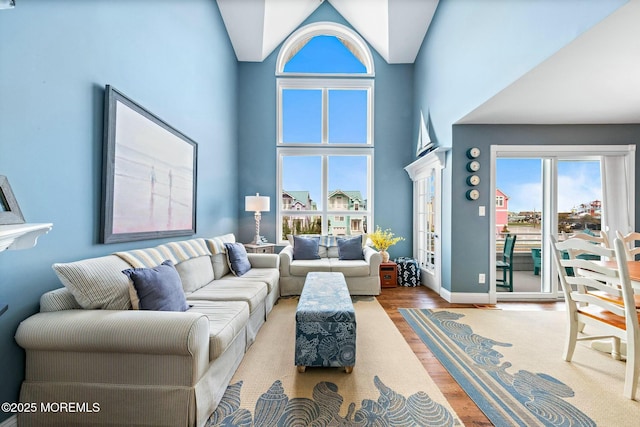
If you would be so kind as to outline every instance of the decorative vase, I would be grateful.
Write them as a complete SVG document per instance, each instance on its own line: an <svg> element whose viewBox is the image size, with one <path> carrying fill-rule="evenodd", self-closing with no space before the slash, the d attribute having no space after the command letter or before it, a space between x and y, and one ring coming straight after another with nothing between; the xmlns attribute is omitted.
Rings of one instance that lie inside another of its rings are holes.
<svg viewBox="0 0 640 427"><path fill-rule="evenodd" d="M382 262L388 262L389 260L389 253L385 250L381 250L380 253L382 258Z"/></svg>

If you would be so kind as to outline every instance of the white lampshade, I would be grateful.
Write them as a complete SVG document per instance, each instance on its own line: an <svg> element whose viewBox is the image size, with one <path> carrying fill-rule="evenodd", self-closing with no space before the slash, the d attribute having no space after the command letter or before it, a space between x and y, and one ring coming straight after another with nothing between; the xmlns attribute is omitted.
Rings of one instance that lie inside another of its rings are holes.
<svg viewBox="0 0 640 427"><path fill-rule="evenodd" d="M261 196L257 192L255 196L245 196L245 211L260 212L270 211L270 196Z"/></svg>

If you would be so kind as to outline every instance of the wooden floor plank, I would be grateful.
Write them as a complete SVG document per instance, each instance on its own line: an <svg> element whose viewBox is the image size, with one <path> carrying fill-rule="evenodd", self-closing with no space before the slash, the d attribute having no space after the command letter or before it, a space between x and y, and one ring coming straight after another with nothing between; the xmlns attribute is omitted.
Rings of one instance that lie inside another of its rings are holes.
<svg viewBox="0 0 640 427"><path fill-rule="evenodd" d="M466 426L489 426L493 425L484 414L462 389L438 360L407 323L399 312L397 308L473 308L473 305L448 303L437 294L428 288L422 286L414 288L408 287L384 288L377 298L425 368ZM505 310L564 310L564 302L509 302L507 303L498 303L497 308Z"/></svg>

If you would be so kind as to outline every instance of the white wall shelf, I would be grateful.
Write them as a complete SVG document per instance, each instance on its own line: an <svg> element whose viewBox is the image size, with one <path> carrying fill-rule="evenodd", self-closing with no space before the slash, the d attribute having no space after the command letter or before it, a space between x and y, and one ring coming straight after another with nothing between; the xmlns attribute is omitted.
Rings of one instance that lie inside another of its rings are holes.
<svg viewBox="0 0 640 427"><path fill-rule="evenodd" d="M49 223L27 223L24 224L0 225L0 252L7 250L13 250L28 249L35 246L39 237L44 234L48 233L52 228L53 224Z"/></svg>
<svg viewBox="0 0 640 427"><path fill-rule="evenodd" d="M44 234L48 233L52 228L53 224L49 223L30 223L22 224L0 225L0 252L7 250L13 250L28 249L35 246L39 237ZM8 305L0 302L0 315L7 311Z"/></svg>

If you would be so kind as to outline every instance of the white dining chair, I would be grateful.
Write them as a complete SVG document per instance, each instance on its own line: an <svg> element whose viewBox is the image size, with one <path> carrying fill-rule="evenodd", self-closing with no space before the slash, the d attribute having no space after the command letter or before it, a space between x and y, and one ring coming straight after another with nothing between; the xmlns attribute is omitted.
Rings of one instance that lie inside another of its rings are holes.
<svg viewBox="0 0 640 427"><path fill-rule="evenodd" d="M640 232L631 232L625 235L623 235L620 231L616 231L617 238L623 241L627 255L628 260L635 260L637 254L640 254L640 247L636 247L636 241L640 241Z"/></svg>
<svg viewBox="0 0 640 427"><path fill-rule="evenodd" d="M626 252L622 240L615 238L613 249L603 247L578 238L571 238L565 241L559 242L551 235L552 252L558 272L567 309L567 332L563 357L568 363L572 360L577 342L585 340L601 340L607 338L612 339L612 357L620 359L620 340L626 341L626 366L623 396L630 399L635 399L640 369L640 336L639 315L635 306L634 295L628 271ZM597 256L616 260L616 267L608 267L597 261L579 258L570 255L577 252L588 253ZM603 333L595 335L582 334L582 326L588 326L590 334L593 328ZM564 259L562 254L566 251L570 254L569 259Z"/></svg>
<svg viewBox="0 0 640 427"><path fill-rule="evenodd" d="M604 230L601 230L599 236L585 230L570 234L562 233L562 240L566 240L574 238L583 240L589 242L593 244L599 245L605 248L611 248L609 240L608 235ZM576 249L571 249L574 256L586 259L597 260L601 258L583 250Z"/></svg>

